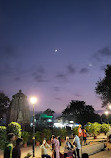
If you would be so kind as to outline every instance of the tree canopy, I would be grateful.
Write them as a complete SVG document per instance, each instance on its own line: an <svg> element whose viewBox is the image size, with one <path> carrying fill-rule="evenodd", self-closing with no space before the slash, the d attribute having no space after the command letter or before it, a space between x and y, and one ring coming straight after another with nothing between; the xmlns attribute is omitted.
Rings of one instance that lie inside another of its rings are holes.
<svg viewBox="0 0 111 158"><path fill-rule="evenodd" d="M111 103L111 65L107 65L106 69L105 70L105 77L104 78L99 80L96 84L96 88L95 88L97 95L98 93L101 98L103 107L107 106L108 103Z"/></svg>
<svg viewBox="0 0 111 158"><path fill-rule="evenodd" d="M55 112L49 108L47 109L42 113L49 115L47 116L53 116Z"/></svg>
<svg viewBox="0 0 111 158"><path fill-rule="evenodd" d="M0 92L0 120L4 118L7 112L7 110L10 104L10 99L7 97L9 96L7 96L2 92Z"/></svg>
<svg viewBox="0 0 111 158"><path fill-rule="evenodd" d="M79 123L83 125L84 125L88 122L91 122L100 121L100 116L97 114L96 113L94 109L91 105L86 105L86 103L84 101L72 100L67 107L62 113L62 115L65 119L72 120L77 123Z"/></svg>

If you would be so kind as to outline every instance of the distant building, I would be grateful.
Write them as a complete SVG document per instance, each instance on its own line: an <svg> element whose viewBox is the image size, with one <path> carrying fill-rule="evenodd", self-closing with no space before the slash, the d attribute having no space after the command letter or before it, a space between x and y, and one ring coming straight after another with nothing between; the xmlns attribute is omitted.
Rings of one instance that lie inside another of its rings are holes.
<svg viewBox="0 0 111 158"><path fill-rule="evenodd" d="M68 128L72 129L76 126L79 126L79 124L75 123L73 120L64 118L65 117L61 116L57 118L54 120L54 127L59 128Z"/></svg>
<svg viewBox="0 0 111 158"><path fill-rule="evenodd" d="M9 113L7 121L9 123L13 121L13 122L17 122L21 124L23 126L30 123L30 112L27 99L27 96L23 94L21 90L18 90L20 91L16 94L12 96L12 100L9 108Z"/></svg>
<svg viewBox="0 0 111 158"><path fill-rule="evenodd" d="M54 116L53 118L53 116L49 116L49 115L42 113L38 113L40 114L36 114L35 117L35 125L37 126L44 127L48 128L46 127L53 127ZM33 124L33 119L32 117L31 124L32 126Z"/></svg>

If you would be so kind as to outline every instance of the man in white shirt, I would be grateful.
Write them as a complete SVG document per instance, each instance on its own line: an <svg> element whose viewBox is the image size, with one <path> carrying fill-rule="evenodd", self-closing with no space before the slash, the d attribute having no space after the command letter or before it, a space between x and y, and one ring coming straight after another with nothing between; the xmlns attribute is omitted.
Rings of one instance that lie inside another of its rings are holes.
<svg viewBox="0 0 111 158"><path fill-rule="evenodd" d="M76 147L77 157L80 158L80 148L81 150L80 140L78 136L74 134L73 135L73 139L74 137L73 141L73 145L77 146ZM76 153L74 153L75 157L76 158Z"/></svg>

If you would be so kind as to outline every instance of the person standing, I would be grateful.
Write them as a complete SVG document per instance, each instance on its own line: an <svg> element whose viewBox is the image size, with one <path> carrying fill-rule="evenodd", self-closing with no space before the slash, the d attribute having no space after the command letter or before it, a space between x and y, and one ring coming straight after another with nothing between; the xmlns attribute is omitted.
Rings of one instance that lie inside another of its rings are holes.
<svg viewBox="0 0 111 158"><path fill-rule="evenodd" d="M12 156L12 158L21 158L21 152L20 148L23 143L23 139L22 138L18 138L16 141L16 145L13 149Z"/></svg>
<svg viewBox="0 0 111 158"><path fill-rule="evenodd" d="M52 135L51 141L52 145L52 158L56 157L54 156L55 154L54 145L55 135Z"/></svg>
<svg viewBox="0 0 111 158"><path fill-rule="evenodd" d="M77 152L77 157L80 158L80 152L81 146L79 137L77 135L73 134L73 139L74 137L73 142L73 146L74 144L76 148L76 152L74 153L75 157L76 158L76 154Z"/></svg>
<svg viewBox="0 0 111 158"><path fill-rule="evenodd" d="M86 140L87 140L87 136L86 131L87 130L83 129L83 137L84 145L87 145Z"/></svg>
<svg viewBox="0 0 111 158"><path fill-rule="evenodd" d="M59 140L55 137L52 141L54 148L54 158L60 158L60 145Z"/></svg>
<svg viewBox="0 0 111 158"><path fill-rule="evenodd" d="M80 143L82 147L83 136L83 132L81 128L81 125L79 125L78 130L78 136L80 139Z"/></svg>
<svg viewBox="0 0 111 158"><path fill-rule="evenodd" d="M61 146L61 139L59 135L57 138L59 141L59 146Z"/></svg>
<svg viewBox="0 0 111 158"><path fill-rule="evenodd" d="M12 158L13 144L13 143L15 139L15 135L13 133L9 133L7 136L8 142L6 144L4 151L4 158Z"/></svg>

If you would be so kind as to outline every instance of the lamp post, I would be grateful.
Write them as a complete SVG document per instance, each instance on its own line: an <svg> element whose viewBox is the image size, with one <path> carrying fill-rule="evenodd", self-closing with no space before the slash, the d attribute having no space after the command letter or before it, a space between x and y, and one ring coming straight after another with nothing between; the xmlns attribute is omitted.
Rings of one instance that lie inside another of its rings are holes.
<svg viewBox="0 0 111 158"><path fill-rule="evenodd" d="M31 97L30 100L30 102L33 106L33 139L32 137L33 141L33 157L35 157L35 108L34 110L35 106L36 102L37 102L37 98L35 97Z"/></svg>
<svg viewBox="0 0 111 158"><path fill-rule="evenodd" d="M109 112L107 111L105 111L105 114L107 118L107 122L109 125L108 116Z"/></svg>

